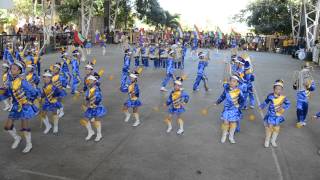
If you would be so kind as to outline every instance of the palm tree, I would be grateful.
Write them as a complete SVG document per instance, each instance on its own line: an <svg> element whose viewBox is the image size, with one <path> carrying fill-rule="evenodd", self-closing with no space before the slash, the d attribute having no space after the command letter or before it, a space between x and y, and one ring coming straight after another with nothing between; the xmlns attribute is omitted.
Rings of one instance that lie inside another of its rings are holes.
<svg viewBox="0 0 320 180"><path fill-rule="evenodd" d="M175 28L177 28L179 25L179 21L180 15L178 14L170 14L170 12L166 11L164 11L165 19L165 21L163 25L166 27Z"/></svg>

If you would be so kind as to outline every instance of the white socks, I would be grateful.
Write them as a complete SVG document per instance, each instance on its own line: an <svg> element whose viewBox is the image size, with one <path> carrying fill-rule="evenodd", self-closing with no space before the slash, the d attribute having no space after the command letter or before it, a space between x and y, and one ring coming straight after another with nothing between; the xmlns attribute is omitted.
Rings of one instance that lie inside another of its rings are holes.
<svg viewBox="0 0 320 180"><path fill-rule="evenodd" d="M24 150L21 152L25 153L29 153L31 151L32 147L31 136L31 132L27 131L25 131L23 132L26 140L26 146Z"/></svg>
<svg viewBox="0 0 320 180"><path fill-rule="evenodd" d="M94 132L91 125L91 122L87 122L86 126L88 133L87 137L85 139L86 141L90 140L95 133Z"/></svg>
<svg viewBox="0 0 320 180"><path fill-rule="evenodd" d="M131 114L127 111L124 112L126 116L124 121L127 122L128 122L131 116Z"/></svg>
<svg viewBox="0 0 320 180"><path fill-rule="evenodd" d="M49 121L48 117L46 115L45 118L42 120L45 126L45 131L44 129L43 133L46 134L51 130L52 126Z"/></svg>

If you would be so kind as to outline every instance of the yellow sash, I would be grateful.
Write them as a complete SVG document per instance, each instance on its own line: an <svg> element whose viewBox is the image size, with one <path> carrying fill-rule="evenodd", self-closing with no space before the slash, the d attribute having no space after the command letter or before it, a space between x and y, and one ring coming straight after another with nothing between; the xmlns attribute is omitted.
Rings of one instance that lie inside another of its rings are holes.
<svg viewBox="0 0 320 180"><path fill-rule="evenodd" d="M180 91L175 91L172 93L172 97L173 103L174 108L179 109L177 108L181 108L181 91L179 90Z"/></svg>
<svg viewBox="0 0 320 180"><path fill-rule="evenodd" d="M284 108L283 110L282 106L284 102L286 97L281 95L282 96L276 97L273 99L273 103L275 108L276 114L277 116L281 116L284 112Z"/></svg>
<svg viewBox="0 0 320 180"><path fill-rule="evenodd" d="M241 92L239 88L229 91L230 96L234 105L237 107L239 107L239 105L238 101L240 92Z"/></svg>

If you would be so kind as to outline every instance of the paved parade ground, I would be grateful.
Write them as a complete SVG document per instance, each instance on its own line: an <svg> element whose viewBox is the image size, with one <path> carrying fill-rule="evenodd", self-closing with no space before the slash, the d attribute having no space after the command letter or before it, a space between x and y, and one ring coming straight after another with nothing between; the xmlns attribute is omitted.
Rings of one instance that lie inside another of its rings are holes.
<svg viewBox="0 0 320 180"><path fill-rule="evenodd" d="M124 115L121 109L128 95L119 92L121 70L123 61L123 54L119 47L112 46L107 49L106 56L102 56L102 49L94 48L92 57L96 57L97 61L96 70L105 69L101 87L108 112L102 123L102 130L103 138L101 142L85 141L87 133L86 129L80 125L79 121L83 116L81 106L83 98L75 99L69 95L65 101L65 115L60 122L60 131L58 135L49 134L44 136L39 119L31 122L33 146L32 152L25 155L21 153L24 143L15 150L10 149L12 138L1 129L0 134L0 180L40 180L44 179L61 180L85 180L89 179L108 180L263 180L320 180L320 156L316 153L320 147L320 120L311 120L311 116L320 110L320 89L319 85L320 75L320 68L316 66L313 74L318 89L311 95L308 123L306 127L299 129L295 128L296 116L296 94L292 87L293 82L292 77L294 71L300 69L303 62L285 55L260 52L249 52L253 60L256 80L254 84L256 91L256 100L261 102L271 92L274 81L280 78L285 80L285 93L291 102L291 108L285 113L286 121L282 124L277 148L263 148L265 132L261 113L257 109L251 109L244 111L244 117L241 123L241 132L235 135L237 143L232 145L228 142L221 144L220 115L223 105L210 109L207 115L203 115L201 111L216 101L223 89L221 81L224 77L225 61L230 59L230 52L212 50L211 54L213 58L206 70L209 80L209 86L213 91L205 92L202 86L199 92L192 92L192 86L196 75L198 62L187 56L184 72L176 72L187 75L188 79L184 81L184 87L191 97L184 115L185 122L185 133L181 136L176 135L177 126L174 122L174 131L167 135L164 120L167 110L162 106L169 94L158 91L166 72L162 69L156 70L151 67L144 69L139 80L140 94L143 105L140 109L142 124L138 127L132 128L133 118L128 123L124 122ZM48 67L58 59L59 55L55 54L44 55L44 67ZM1 125L7 117L7 112L0 111ZM83 71L83 62L80 67Z"/></svg>

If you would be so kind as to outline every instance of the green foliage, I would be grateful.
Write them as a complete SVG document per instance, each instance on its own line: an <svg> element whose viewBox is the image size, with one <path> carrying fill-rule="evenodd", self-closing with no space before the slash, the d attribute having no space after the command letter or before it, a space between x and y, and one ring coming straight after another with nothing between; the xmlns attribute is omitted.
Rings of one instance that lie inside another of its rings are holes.
<svg viewBox="0 0 320 180"><path fill-rule="evenodd" d="M79 8L80 10L80 1L78 0L67 0L63 2L65 3L57 7L57 11L59 16L60 21L64 24L69 23L69 22L78 20L78 19L81 14Z"/></svg>
<svg viewBox="0 0 320 180"><path fill-rule="evenodd" d="M133 11L133 5L131 1L125 0L121 0L119 3L118 15L117 16L116 27L117 29L122 28L126 29L129 28L133 27L134 23L134 15L132 11Z"/></svg>
<svg viewBox="0 0 320 180"><path fill-rule="evenodd" d="M136 0L135 2L137 14L139 19L142 20L148 24L151 25L158 27L170 27L174 28L178 26L179 22L178 21L179 17L178 13L173 15L163 9L160 5L158 1L159 0Z"/></svg>
<svg viewBox="0 0 320 180"><path fill-rule="evenodd" d="M288 35L291 33L291 19L290 8L298 5L292 1L286 0L257 0L251 2L246 8L240 11L240 13L235 15L233 19L240 22L246 22L248 26L253 27L254 32L257 34L272 34L276 32Z"/></svg>

